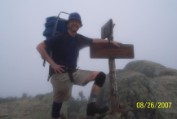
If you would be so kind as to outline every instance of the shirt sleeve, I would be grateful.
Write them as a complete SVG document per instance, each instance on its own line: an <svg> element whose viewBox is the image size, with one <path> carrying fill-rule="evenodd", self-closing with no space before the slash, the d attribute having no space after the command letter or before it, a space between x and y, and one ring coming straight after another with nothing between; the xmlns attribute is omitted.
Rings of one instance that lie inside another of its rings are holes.
<svg viewBox="0 0 177 119"><path fill-rule="evenodd" d="M83 48L91 45L93 41L93 39L87 37L80 34L77 34L77 38L79 42L79 49L82 49Z"/></svg>

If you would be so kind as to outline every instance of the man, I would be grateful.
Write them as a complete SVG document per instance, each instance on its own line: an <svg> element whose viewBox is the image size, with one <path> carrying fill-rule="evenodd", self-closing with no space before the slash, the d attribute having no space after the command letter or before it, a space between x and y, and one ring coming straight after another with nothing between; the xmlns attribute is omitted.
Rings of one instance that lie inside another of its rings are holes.
<svg viewBox="0 0 177 119"><path fill-rule="evenodd" d="M59 34L50 39L45 40L38 45L37 49L42 57L50 64L50 71L51 81L53 88L53 99L52 110L51 115L53 119L58 119L60 116L60 111L62 106L62 102L67 100L71 95L71 91L72 87L73 84L80 85L86 85L86 84L91 81L95 81L94 82L91 92L89 101L87 107L87 114L88 116L92 116L96 113L103 113L107 111L109 109L106 107L100 108L100 107L96 105L96 100L99 93L105 81L106 76L105 73L98 71L89 71L85 70L77 69L77 61L79 54L79 50L87 46L89 46L93 43L100 42L108 42L108 41L101 39L91 39L78 34L77 33L77 32L82 25L81 16L77 13L71 13L68 20L67 25L68 29L67 33L65 33ZM52 51L52 57L50 57L46 51L46 47L50 47ZM113 44L118 45L120 45L116 42L112 42Z"/></svg>

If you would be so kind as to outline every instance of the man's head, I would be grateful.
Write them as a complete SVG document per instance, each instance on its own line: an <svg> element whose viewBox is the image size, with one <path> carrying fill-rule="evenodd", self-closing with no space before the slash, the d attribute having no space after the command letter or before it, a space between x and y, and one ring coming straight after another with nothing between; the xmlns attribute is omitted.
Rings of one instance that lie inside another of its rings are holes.
<svg viewBox="0 0 177 119"><path fill-rule="evenodd" d="M69 16L67 26L68 24L68 29L70 33L75 33L73 34L77 33L77 32L82 25L82 23L80 15L78 13L74 12L75 13L71 13Z"/></svg>
<svg viewBox="0 0 177 119"><path fill-rule="evenodd" d="M76 12L74 12L70 14L68 20L68 22L72 21L75 20L73 21L78 21L82 27L82 23L80 14Z"/></svg>

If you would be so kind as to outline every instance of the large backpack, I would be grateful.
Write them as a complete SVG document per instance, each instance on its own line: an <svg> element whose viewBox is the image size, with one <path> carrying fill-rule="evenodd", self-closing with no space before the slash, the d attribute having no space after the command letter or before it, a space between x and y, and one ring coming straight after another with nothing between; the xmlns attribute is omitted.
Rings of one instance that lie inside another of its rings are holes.
<svg viewBox="0 0 177 119"><path fill-rule="evenodd" d="M54 36L58 33L62 33L61 34L65 32L67 32L67 19L65 18L60 17L63 15L68 15L70 14L65 12L61 12L57 15L59 16L51 16L46 18L45 29L43 33L43 36L45 36L47 40L51 40L49 39ZM52 54L51 50L49 49L51 48L47 48L46 50L49 55L51 56ZM45 66L45 62L46 62L44 59L43 66Z"/></svg>

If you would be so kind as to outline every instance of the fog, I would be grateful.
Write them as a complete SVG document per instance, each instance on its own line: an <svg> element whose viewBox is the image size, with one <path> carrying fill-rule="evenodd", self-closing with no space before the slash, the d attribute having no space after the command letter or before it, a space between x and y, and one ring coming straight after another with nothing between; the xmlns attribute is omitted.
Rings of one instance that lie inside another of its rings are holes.
<svg viewBox="0 0 177 119"><path fill-rule="evenodd" d="M42 60L36 49L37 44L45 39L42 34L46 17L56 15L61 11L64 11L69 13L74 12L79 12L82 18L83 26L79 31L79 33L92 38L99 38L102 25L111 18L115 24L114 33L114 40L127 44L134 44L135 58L133 59L116 59L116 68L122 69L128 62L135 60L149 60L163 64L165 66L177 69L177 46L176 48L177 40L177 0L101 0L87 0L89 1L81 0L76 0L72 1L68 0L16 0L0 0L0 6L1 21L0 24L0 97L16 96L20 96L24 93L33 96L40 94L44 94L48 92L52 92L52 87L49 81L47 83L48 70L48 66L44 67L42 65ZM91 59L90 56L89 48L85 48L80 53L78 64L81 69L104 71L105 73L109 73L108 66L108 59ZM77 97L78 91L84 91L84 95L88 96L89 94L92 83L84 87L74 87L72 96Z"/></svg>

